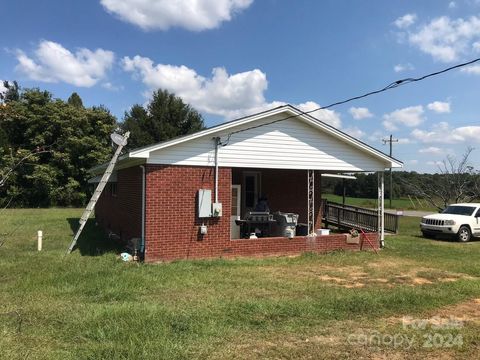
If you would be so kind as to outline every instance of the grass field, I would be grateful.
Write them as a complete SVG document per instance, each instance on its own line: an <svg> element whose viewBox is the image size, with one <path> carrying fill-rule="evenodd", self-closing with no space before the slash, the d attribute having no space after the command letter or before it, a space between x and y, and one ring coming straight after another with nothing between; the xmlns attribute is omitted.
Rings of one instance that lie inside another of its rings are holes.
<svg viewBox="0 0 480 360"><path fill-rule="evenodd" d="M437 212L438 210L430 204L425 201L426 200L413 198L411 200L407 198L401 198L399 199L392 199L392 209L406 209L411 210L430 211ZM373 208L377 207L377 199L363 198L346 197L346 204L354 206L358 206L362 207ZM326 198L327 200L339 203L342 203L343 199L342 196L331 194L322 194L322 198ZM389 208L390 203L388 198L385 198L385 207Z"/></svg>
<svg viewBox="0 0 480 360"><path fill-rule="evenodd" d="M337 252L324 255L305 254L301 256L258 259L184 261L162 264L122 263L114 253L115 246L104 242L100 233L90 221L79 249L67 257L63 256L82 210L76 209L6 210L0 214L0 305L0 358L15 359L277 359L363 358L420 359L477 358L480 348L480 241L464 244L423 239L419 235L417 218L402 218L400 235L387 237L386 248L377 255L371 252ZM36 232L40 228L44 233L44 252L36 252Z"/></svg>

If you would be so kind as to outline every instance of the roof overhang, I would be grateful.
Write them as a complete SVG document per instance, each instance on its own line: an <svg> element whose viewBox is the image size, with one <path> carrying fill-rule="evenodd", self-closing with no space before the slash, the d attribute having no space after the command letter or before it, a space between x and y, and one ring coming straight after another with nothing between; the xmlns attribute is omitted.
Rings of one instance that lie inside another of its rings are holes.
<svg viewBox="0 0 480 360"><path fill-rule="evenodd" d="M203 137L211 137L226 136L239 128L244 128L249 125L259 121L268 117L284 114L284 119L296 118L356 148L361 151L370 155L384 163L385 169L390 168L399 168L403 167L403 163L396 159L339 130L308 114L290 105L284 105L279 107L239 119L227 122L195 133L179 137L174 139L133 150L120 158L115 167L116 170L139 165L146 163L152 152L167 148L179 144ZM102 164L91 169L90 172L94 174L99 174L105 170L108 164ZM274 122L281 122L281 118L273 121Z"/></svg>
<svg viewBox="0 0 480 360"><path fill-rule="evenodd" d="M130 154L126 154L121 157L120 156L115 166L115 170L118 170L135 166L145 164L146 160L142 158L130 158L128 155ZM106 169L109 163L103 163L92 168L88 171L93 175L98 175L103 173Z"/></svg>
<svg viewBox="0 0 480 360"><path fill-rule="evenodd" d="M350 179L357 179L357 177L353 175L341 174L336 174L322 173L321 175L322 177L333 178Z"/></svg>
<svg viewBox="0 0 480 360"><path fill-rule="evenodd" d="M88 183L91 184L99 183L102 178L103 175L98 175L94 177L93 177L88 180ZM117 171L113 171L109 178L107 182L110 183L117 182Z"/></svg>
<svg viewBox="0 0 480 360"><path fill-rule="evenodd" d="M326 133L357 148L362 151L382 160L386 163L384 168L399 168L403 167L403 163L397 159L393 158L353 137L325 123L311 115L304 112L290 105L285 105L267 111L246 117L221 124L199 132L142 148L131 151L128 155L129 158L139 158L148 159L151 152L166 148L202 137L207 136L215 137L216 135L228 133L228 131L235 131L235 128L241 127L265 118L267 116L272 116L285 113L285 118L297 118ZM274 121L279 123L279 120Z"/></svg>

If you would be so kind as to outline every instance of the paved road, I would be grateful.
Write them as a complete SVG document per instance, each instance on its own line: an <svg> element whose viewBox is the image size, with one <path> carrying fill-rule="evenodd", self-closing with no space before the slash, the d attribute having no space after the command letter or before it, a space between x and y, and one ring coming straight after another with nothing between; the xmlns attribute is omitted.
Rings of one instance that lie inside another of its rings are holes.
<svg viewBox="0 0 480 360"><path fill-rule="evenodd" d="M420 217L435 213L434 211L427 212L425 211L408 210L404 210L403 212L403 216ZM385 212L389 213L396 214L396 211L394 210L386 209Z"/></svg>

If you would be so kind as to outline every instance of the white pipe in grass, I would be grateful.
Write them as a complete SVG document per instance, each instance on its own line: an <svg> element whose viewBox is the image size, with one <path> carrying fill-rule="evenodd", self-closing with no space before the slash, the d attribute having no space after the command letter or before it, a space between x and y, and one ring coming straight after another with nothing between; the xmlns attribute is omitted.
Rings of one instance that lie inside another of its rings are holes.
<svg viewBox="0 0 480 360"><path fill-rule="evenodd" d="M42 230L38 230L37 233L37 247L38 251L40 251L42 250L43 234Z"/></svg>

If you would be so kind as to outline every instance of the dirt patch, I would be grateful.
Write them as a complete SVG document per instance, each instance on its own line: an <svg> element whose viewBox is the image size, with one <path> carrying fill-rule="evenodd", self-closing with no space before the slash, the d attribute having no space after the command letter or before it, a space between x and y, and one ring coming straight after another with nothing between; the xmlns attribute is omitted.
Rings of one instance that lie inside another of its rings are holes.
<svg viewBox="0 0 480 360"><path fill-rule="evenodd" d="M446 321L458 321L462 323L462 326L466 326L468 323L480 325L480 298L478 298L440 308L432 311L425 315L419 316L429 323L426 325L444 325ZM408 319L404 317L392 317L386 319L386 323L390 325L401 324L409 325L410 324ZM415 319L411 319L411 321L415 321Z"/></svg>
<svg viewBox="0 0 480 360"><path fill-rule="evenodd" d="M390 288L401 285L414 286L426 286L437 283L446 282L452 282L464 279L475 279L466 274L443 271L438 269L419 266L418 262L413 262L409 260L397 259L394 260L381 258L360 266L351 266L316 264L294 266L290 266L288 270L273 266L267 266L263 268L264 274L268 276L274 276L278 279L289 281L294 281L308 279L314 281L319 281L334 286L338 286L348 288L360 288L368 286L381 286Z"/></svg>
<svg viewBox="0 0 480 360"><path fill-rule="evenodd" d="M474 323L476 324L480 324L480 298L471 300L439 309L436 313L436 316L443 318L448 318L450 317L460 319L461 321Z"/></svg>
<svg viewBox="0 0 480 360"><path fill-rule="evenodd" d="M427 279L419 277L415 277L410 280L412 280L412 284L417 285L432 284L433 282Z"/></svg>

